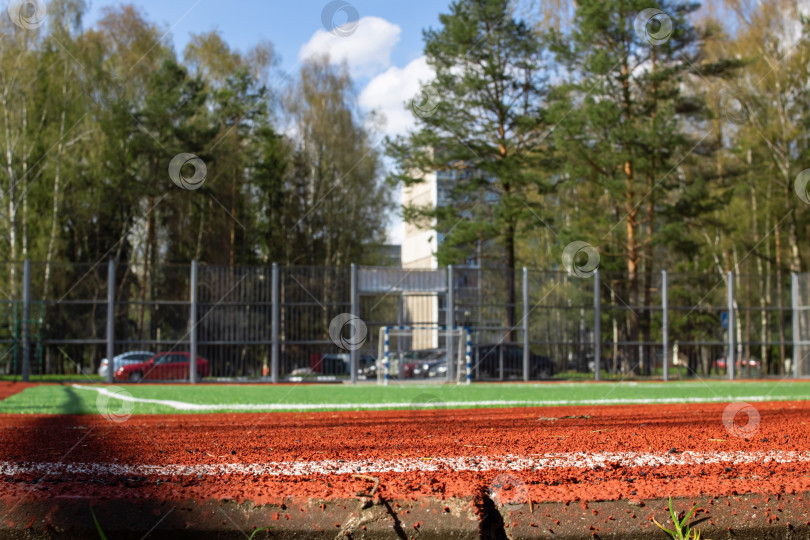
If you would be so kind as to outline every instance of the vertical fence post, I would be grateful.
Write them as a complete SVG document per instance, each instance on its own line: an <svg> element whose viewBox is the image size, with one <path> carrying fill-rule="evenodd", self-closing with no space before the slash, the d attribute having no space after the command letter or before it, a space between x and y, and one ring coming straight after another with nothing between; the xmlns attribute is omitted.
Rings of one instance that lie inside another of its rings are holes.
<svg viewBox="0 0 810 540"><path fill-rule="evenodd" d="M356 264L352 263L351 266L350 282L351 308L351 315L354 317L359 318L359 305L358 276ZM359 356L359 351L356 347L352 347L350 351L350 379L352 384L357 384L357 375Z"/></svg>
<svg viewBox="0 0 810 540"><path fill-rule="evenodd" d="M108 282L107 293L107 301L106 354L108 363L108 367L106 377L108 383L114 382L114 373L115 369L114 362L114 327L115 305L115 262L111 259L108 263L108 271L107 278Z"/></svg>
<svg viewBox="0 0 810 540"><path fill-rule="evenodd" d="M792 318L793 348L792 370L794 379L799 377L799 365L801 357L801 340L799 319L800 315L799 304L799 292L798 275L794 272L791 276L791 296Z"/></svg>
<svg viewBox="0 0 810 540"><path fill-rule="evenodd" d="M527 267L523 267L522 300L523 298L523 380L527 383L530 379L530 350L529 327L529 287L528 278L529 276Z"/></svg>
<svg viewBox="0 0 810 540"><path fill-rule="evenodd" d="M465 327L466 341L465 364L466 362L466 383L467 385L471 384L471 376L472 372L471 359L471 333L469 327Z"/></svg>
<svg viewBox="0 0 810 540"><path fill-rule="evenodd" d="M455 328L455 292L454 269L453 265L449 265L447 270L448 274L447 295L446 336L445 340L447 351L448 381L455 381L456 360L453 354L453 340L452 336Z"/></svg>
<svg viewBox="0 0 810 540"><path fill-rule="evenodd" d="M30 374L30 315L30 283L31 279L30 272L30 262L27 258L24 262L23 273L23 287L22 291L23 295L22 332L22 382L28 382Z"/></svg>
<svg viewBox="0 0 810 540"><path fill-rule="evenodd" d="M271 334L271 379L272 383L279 383L279 318L280 308L279 301L280 297L279 290L279 271L277 263L273 263L272 267L271 282Z"/></svg>
<svg viewBox="0 0 810 540"><path fill-rule="evenodd" d="M385 386L389 385L390 372L389 363L389 339L390 327L386 326L384 329L383 357L384 381ZM448 366L450 365L449 358L448 360Z"/></svg>
<svg viewBox="0 0 810 540"><path fill-rule="evenodd" d="M197 369L197 305L198 301L197 296L197 260L191 261L190 278L190 309L189 318L190 330L189 334L190 340L190 345L189 382L194 385L197 381L198 376Z"/></svg>
<svg viewBox="0 0 810 540"><path fill-rule="evenodd" d="M662 278L662 286L661 290L662 298L662 336L663 358L663 380L668 382L669 376L669 368L668 364L669 354L669 328L668 305L668 279L666 270L662 270L661 274Z"/></svg>
<svg viewBox="0 0 810 540"><path fill-rule="evenodd" d="M593 273L594 284L593 297L594 311L594 358L595 380L600 380L600 367L601 345L601 297L600 274L598 269Z"/></svg>
<svg viewBox="0 0 810 540"><path fill-rule="evenodd" d="M733 271L728 271L727 278L728 326L728 352L726 361L729 379L734 380L735 372L735 336L734 329L735 325L734 300Z"/></svg>

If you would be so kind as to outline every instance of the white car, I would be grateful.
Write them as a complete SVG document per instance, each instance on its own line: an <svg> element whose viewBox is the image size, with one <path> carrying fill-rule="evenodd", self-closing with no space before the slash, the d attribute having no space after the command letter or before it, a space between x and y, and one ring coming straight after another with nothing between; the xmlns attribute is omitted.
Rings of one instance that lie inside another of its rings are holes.
<svg viewBox="0 0 810 540"><path fill-rule="evenodd" d="M121 367L128 365L145 362L152 358L155 354L149 351L131 351L113 357L114 373L118 371ZM109 363L107 358L103 358L99 368L98 373L102 378L106 378L108 374L108 367Z"/></svg>

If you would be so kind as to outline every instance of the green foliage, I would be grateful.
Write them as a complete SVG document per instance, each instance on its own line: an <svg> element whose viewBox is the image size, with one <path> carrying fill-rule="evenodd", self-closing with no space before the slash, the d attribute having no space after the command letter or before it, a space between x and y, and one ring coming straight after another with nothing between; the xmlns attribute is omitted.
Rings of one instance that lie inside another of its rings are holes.
<svg viewBox="0 0 810 540"><path fill-rule="evenodd" d="M666 528L662 525L654 518L652 519L658 527L668 534L675 540L700 540L700 530L692 530L688 522L688 521L695 511L697 507L697 504L686 514L682 520L679 520L677 514L674 510L671 497L668 499L671 518L674 524L674 529L672 530Z"/></svg>
<svg viewBox="0 0 810 540"><path fill-rule="evenodd" d="M546 12L529 27L506 0L457 0L440 17L440 27L424 31L426 59L436 72L435 81L412 104L418 129L387 144L397 168L388 176L392 185L418 186L428 174L437 174L441 208L414 204L402 211L410 225L437 230L443 237L437 255L440 264L462 264L471 259L511 271L520 265L560 271L561 251L572 241L587 241L599 250L602 275L623 273L602 290L606 300L628 306L651 306L656 296L658 271L707 273L715 285L729 270L761 276L745 288L745 304L763 306L773 294L784 304L784 274L807 270L807 256L801 247L810 233L810 211L794 190L798 173L807 168L810 91L807 87L810 28L790 0L770 0L753 5L709 0L709 9L687 0L587 0L550 3L561 11L558 17ZM619 341L650 341L659 322L649 309L606 315L603 333L614 324ZM700 308L671 323L687 341L699 341L700 325L713 322L710 295L672 289L671 294L689 296ZM763 318L736 330L740 341L785 341L784 320L774 325ZM784 369L785 353L777 360L764 345L757 353L774 373ZM511 303L514 280L504 279L504 302ZM656 20L643 15L648 9L660 10ZM801 20L801 32L786 31ZM707 351L689 350L692 359Z"/></svg>
<svg viewBox="0 0 810 540"><path fill-rule="evenodd" d="M80 25L88 6L80 0L53 0L48 7L49 24L38 30L22 31L5 18L0 25L0 99L8 128L0 136L0 187L6 212L0 224L3 259L90 262L112 257L119 263L143 266L142 285L149 281L156 265L197 260L214 264L363 262L368 243L383 243L390 198L381 181L379 161L352 92L350 76L336 68L308 60L290 84L290 99L281 99L288 89L271 90L267 85L268 73L277 64L272 45L264 41L245 53L232 50L216 31L192 36L182 63L160 37L166 33L132 5L105 8L92 30ZM173 156L188 152L201 158L209 171L201 188L194 191L180 189L171 181L167 168ZM313 163L323 153L333 158L331 174L320 177L321 192L347 193L344 200L330 206L317 199L291 205L291 194L312 182L309 172L325 165ZM312 110L306 122L321 129L282 137L279 119L306 102L329 102L330 107ZM55 279L75 281L78 276L48 273L45 295L60 288ZM320 154L300 150L307 135L320 142ZM304 97L291 89L307 77L310 90ZM16 295L18 284L9 276L0 276ZM356 189L345 189L350 180Z"/></svg>
<svg viewBox="0 0 810 540"><path fill-rule="evenodd" d="M383 244L392 200L383 182L378 155L346 72L320 61L306 61L287 88L271 90L266 81L276 62L270 43L260 43L245 53L234 50L215 32L193 36L182 63L163 38L165 32L131 4L105 8L94 27L86 30L80 23L89 6L80 0L52 0L48 6L49 22L38 30L23 31L4 16L0 22L0 103L6 127L0 131L0 254L4 261L45 261L35 269L33 287L37 298L60 298L67 290L90 299L104 294L104 263L111 257L121 269L117 286L120 296L145 302L120 314L116 325L132 337L156 336L178 312L152 310L145 305L150 299L171 297L188 286L165 267L198 259L202 263L233 266L264 263L344 265L377 261L369 246ZM101 337L92 310L77 310L68 318L56 308L47 308L45 326L65 339ZM196 191L174 185L167 167L181 152L199 156L208 171L204 181ZM0 287L9 297L20 298L20 273L16 266L1 265ZM279 120L308 105L323 102L329 107L311 107L291 135L280 135L288 126ZM305 95L293 88L307 84Z"/></svg>

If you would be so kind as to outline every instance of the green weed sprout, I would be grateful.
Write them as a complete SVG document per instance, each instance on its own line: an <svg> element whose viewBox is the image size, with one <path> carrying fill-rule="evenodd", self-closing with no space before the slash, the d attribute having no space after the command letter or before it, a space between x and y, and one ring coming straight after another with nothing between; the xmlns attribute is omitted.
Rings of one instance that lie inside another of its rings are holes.
<svg viewBox="0 0 810 540"><path fill-rule="evenodd" d="M103 531L97 518L92 507L90 509L95 526L101 540L107 540L107 538Z"/></svg>
<svg viewBox="0 0 810 540"><path fill-rule="evenodd" d="M669 509L674 526L674 530L667 529L654 518L653 519L654 523L661 529L668 534L675 540L700 540L700 530L691 530L690 526L687 522L694 513L697 507L697 504L687 513L683 519L679 521L676 513L674 510L671 497L668 498Z"/></svg>

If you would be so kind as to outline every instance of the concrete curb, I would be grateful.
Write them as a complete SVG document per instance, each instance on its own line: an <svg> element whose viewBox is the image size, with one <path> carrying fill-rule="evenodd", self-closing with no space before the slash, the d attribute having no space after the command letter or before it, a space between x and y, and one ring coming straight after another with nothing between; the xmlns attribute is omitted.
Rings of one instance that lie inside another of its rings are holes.
<svg viewBox="0 0 810 540"><path fill-rule="evenodd" d="M272 527L269 531L257 533L254 539L323 538L353 538L378 539L398 538L439 539L518 539L541 538L568 540L591 538L633 540L667 538L652 522L653 517L663 524L670 524L666 500L553 503L537 503L499 507L483 492L474 497L446 500L391 501L378 497L347 500L303 501L279 505L256 506L232 501L203 501L166 502L151 500L108 500L76 498L0 503L0 539L83 539L99 537L92 520L91 507L108 539L135 539L245 539L255 528ZM715 540L810 539L810 494L773 496L748 494L734 497L705 497L672 501L677 510L686 511L697 502L702 538Z"/></svg>

